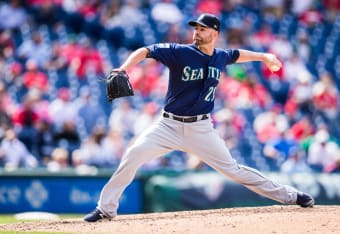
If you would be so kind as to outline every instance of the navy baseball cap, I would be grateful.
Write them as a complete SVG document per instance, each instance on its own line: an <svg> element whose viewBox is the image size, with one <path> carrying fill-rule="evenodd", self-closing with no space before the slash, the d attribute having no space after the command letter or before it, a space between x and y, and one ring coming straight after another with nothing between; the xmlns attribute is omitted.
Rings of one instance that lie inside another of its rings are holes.
<svg viewBox="0 0 340 234"><path fill-rule="evenodd" d="M209 14L205 13L200 15L197 20L190 21L187 23L191 26L195 26L198 24L205 27L211 28L219 32L220 30L220 21L215 15L211 14Z"/></svg>

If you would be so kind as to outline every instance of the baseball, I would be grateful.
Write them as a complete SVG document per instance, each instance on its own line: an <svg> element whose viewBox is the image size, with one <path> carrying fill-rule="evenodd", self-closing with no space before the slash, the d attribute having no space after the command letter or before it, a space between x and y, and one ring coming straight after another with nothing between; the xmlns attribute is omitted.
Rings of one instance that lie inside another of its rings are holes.
<svg viewBox="0 0 340 234"><path fill-rule="evenodd" d="M270 66L271 71L274 71L275 72L279 70L280 68L280 66L273 64Z"/></svg>

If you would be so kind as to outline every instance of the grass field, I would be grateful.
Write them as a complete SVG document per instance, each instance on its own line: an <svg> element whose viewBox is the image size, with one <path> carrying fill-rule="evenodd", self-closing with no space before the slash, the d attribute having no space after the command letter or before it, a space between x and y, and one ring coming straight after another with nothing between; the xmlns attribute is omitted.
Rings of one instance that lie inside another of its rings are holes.
<svg viewBox="0 0 340 234"><path fill-rule="evenodd" d="M0 224L5 224L21 222L26 221L24 220L18 220L13 216L15 215L9 215L5 214L7 215L0 215ZM81 214L61 214L60 217L61 221L63 219L77 218L81 218L85 215ZM34 220L26 220L29 221L36 221ZM42 221L40 220L35 220L38 221Z"/></svg>
<svg viewBox="0 0 340 234"><path fill-rule="evenodd" d="M13 223L18 222L13 215L0 215L0 224Z"/></svg>

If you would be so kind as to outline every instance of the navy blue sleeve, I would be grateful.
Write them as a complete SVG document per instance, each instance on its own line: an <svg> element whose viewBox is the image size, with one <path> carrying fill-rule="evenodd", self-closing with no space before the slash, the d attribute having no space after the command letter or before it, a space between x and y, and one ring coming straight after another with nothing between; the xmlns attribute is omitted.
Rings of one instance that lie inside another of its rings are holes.
<svg viewBox="0 0 340 234"><path fill-rule="evenodd" d="M227 64L232 64L236 62L240 55L240 54L238 49L227 49L226 51L228 59L227 62Z"/></svg>
<svg viewBox="0 0 340 234"><path fill-rule="evenodd" d="M153 44L149 46L146 47L149 51L148 55L147 53L147 58L153 58L160 62L169 67L170 66L176 62L176 57L174 51L176 44L172 43L159 43L157 44Z"/></svg>

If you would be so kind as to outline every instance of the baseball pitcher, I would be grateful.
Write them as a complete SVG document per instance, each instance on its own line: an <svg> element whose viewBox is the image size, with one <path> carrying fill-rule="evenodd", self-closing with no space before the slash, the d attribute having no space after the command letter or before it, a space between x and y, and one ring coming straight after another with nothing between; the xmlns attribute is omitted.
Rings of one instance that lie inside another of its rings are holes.
<svg viewBox="0 0 340 234"><path fill-rule="evenodd" d="M313 207L314 199L309 195L289 186L276 183L263 175L258 171L249 167L240 165L234 160L225 144L213 127L209 114L213 111L216 89L223 71L228 64L256 61L263 62L272 71L278 70L282 65L275 55L268 53L260 53L239 49L227 49L215 48L220 29L220 21L216 16L209 14L201 14L197 20L190 21L189 25L193 27L193 44L164 43L152 45L138 49L132 53L120 67L114 70L125 71L147 58L155 59L169 68L169 80L165 103L162 114L157 122L142 133L137 139L126 151L119 166L102 190L97 206L93 212L85 216L84 220L88 222L95 222L105 218L109 219L117 216L118 202L124 190L132 181L137 171L144 163L161 156L173 150L180 150L197 156L204 162L228 178L245 186L249 189L268 198L284 204L296 204L302 207Z"/></svg>

